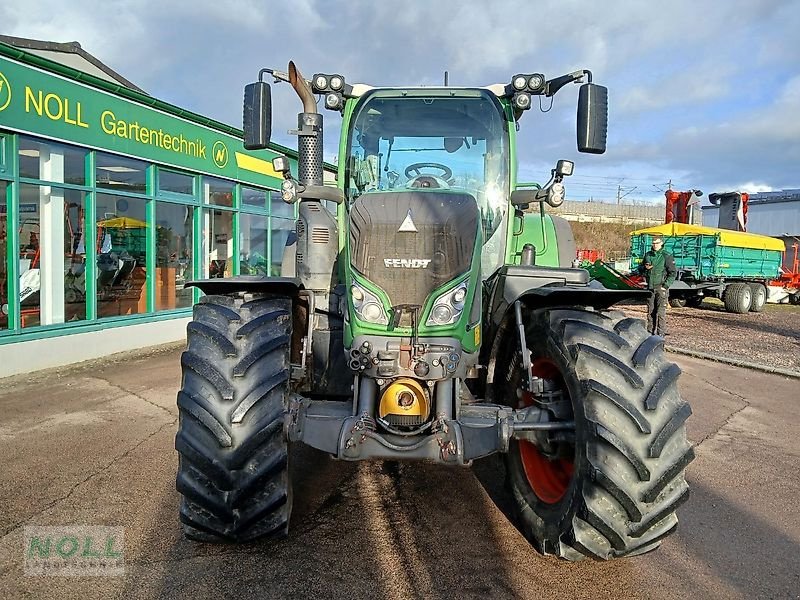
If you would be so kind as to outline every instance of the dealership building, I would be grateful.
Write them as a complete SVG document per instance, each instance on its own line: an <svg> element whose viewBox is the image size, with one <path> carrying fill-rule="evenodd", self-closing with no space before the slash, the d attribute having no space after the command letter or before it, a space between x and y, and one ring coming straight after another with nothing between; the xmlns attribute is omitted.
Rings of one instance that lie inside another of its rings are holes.
<svg viewBox="0 0 800 600"><path fill-rule="evenodd" d="M294 152L275 145L272 151L245 151L240 130L153 98L74 44L60 44L0 36L0 376L89 359L135 348L183 339L197 290L182 288L186 281L198 278L278 274L286 239L294 229L295 207L282 202L276 191L281 181L270 160L280 153L296 159Z"/></svg>

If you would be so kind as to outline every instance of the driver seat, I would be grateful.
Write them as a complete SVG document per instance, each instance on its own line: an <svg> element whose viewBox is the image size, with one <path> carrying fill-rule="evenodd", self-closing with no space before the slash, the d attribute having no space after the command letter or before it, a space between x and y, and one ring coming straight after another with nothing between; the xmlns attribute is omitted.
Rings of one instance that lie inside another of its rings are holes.
<svg viewBox="0 0 800 600"><path fill-rule="evenodd" d="M428 175L419 175L412 181L410 187L413 188L426 188L437 189L442 187L436 177Z"/></svg>

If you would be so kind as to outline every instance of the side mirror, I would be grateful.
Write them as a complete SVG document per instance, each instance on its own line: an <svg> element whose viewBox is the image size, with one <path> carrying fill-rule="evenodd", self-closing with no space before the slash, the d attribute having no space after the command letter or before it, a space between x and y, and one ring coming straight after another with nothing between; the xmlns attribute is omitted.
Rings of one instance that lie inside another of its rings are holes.
<svg viewBox="0 0 800 600"><path fill-rule="evenodd" d="M271 91L268 83L260 81L245 86L244 98L243 115L244 147L249 150L267 149L271 135Z"/></svg>
<svg viewBox="0 0 800 600"><path fill-rule="evenodd" d="M577 113L577 144L579 152L598 154L604 153L606 149L608 112L608 91L607 87L589 83L580 86Z"/></svg>

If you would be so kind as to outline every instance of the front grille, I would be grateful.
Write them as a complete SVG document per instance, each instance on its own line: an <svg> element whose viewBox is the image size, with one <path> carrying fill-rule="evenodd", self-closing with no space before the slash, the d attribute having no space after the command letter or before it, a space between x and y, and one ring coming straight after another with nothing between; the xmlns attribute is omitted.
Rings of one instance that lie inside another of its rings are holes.
<svg viewBox="0 0 800 600"><path fill-rule="evenodd" d="M350 248L351 264L354 269L386 292L392 306L403 304L422 305L433 290L469 270L476 241L479 213L475 198L468 194L437 191L404 191L364 194L355 201L350 212ZM409 215L416 231L398 231Z"/></svg>

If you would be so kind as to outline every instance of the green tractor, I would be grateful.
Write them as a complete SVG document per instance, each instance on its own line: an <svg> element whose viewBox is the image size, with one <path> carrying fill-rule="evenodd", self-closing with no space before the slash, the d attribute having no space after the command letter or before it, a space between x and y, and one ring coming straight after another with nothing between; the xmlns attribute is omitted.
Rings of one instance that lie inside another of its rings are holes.
<svg viewBox="0 0 800 600"><path fill-rule="evenodd" d="M597 288L584 269L571 268L575 246L567 222L544 213L544 204L556 206L564 200L563 178L572 174L573 163L560 159L545 186L518 183L515 147L518 124L536 96L549 98L569 83L580 83L577 116L578 149L592 154L606 151L607 93L585 69L549 80L537 73L515 75L509 83L480 88L432 87L375 88L348 84L341 75L318 74L307 82L290 62L288 74L265 69L245 90L244 112L245 148L267 148L271 129L271 95L265 74L292 84L304 106L298 118L299 149L296 174L283 156L272 163L284 177L281 194L286 203L300 202L295 236L286 244L281 277L240 277L191 282L205 293L195 308L182 361L177 487L181 494L180 519L187 537L207 541L243 541L287 534L292 504L288 444L301 442L341 460L413 460L463 466L495 453L503 454L520 528L538 551L571 560L612 558L646 553L677 528L676 508L689 496L683 471L694 456L683 425L692 411L677 392L678 367L667 360L661 338L649 335L642 323L608 308L647 292ZM315 97L343 116L336 187L323 185L323 121Z"/></svg>

